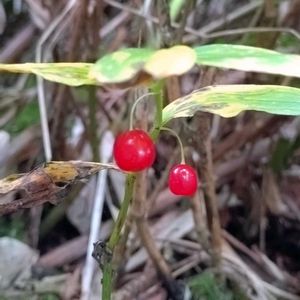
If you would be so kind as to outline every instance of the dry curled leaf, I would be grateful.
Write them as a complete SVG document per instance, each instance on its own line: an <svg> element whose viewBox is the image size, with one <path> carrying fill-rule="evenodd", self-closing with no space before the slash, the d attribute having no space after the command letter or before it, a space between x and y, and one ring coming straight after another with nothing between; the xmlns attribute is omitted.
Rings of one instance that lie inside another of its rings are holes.
<svg viewBox="0 0 300 300"><path fill-rule="evenodd" d="M87 178L104 169L112 169L119 170L117 167L111 164L106 164L90 162L74 161L62 162L64 161L52 161L28 173L12 175L0 180L0 194L4 195L12 191L23 192L24 196L23 198L12 201L11 203L1 204L1 197L0 200L0 215L13 212L21 208L26 208L38 205L47 202L57 202L64 198L68 187L77 181Z"/></svg>

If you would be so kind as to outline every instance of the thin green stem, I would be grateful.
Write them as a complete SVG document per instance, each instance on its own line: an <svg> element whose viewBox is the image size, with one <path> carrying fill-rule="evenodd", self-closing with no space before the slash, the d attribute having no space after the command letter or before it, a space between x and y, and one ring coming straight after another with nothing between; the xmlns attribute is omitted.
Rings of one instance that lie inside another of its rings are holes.
<svg viewBox="0 0 300 300"><path fill-rule="evenodd" d="M169 128L165 127L161 127L161 130L167 131L171 133L171 134L175 136L179 144L181 155L181 164L185 164L184 150L182 142L178 134L173 130Z"/></svg>
<svg viewBox="0 0 300 300"><path fill-rule="evenodd" d="M151 88L151 89L155 96L156 108L156 113L155 117L154 124L151 134L152 139L155 140L158 138L159 133L161 129L162 124L162 120L163 100L163 88L164 82L162 81L158 81L158 82L154 84Z"/></svg>
<svg viewBox="0 0 300 300"><path fill-rule="evenodd" d="M102 300L110 300L111 298L112 289L114 278L114 272L113 259L115 247L118 243L120 239L122 229L124 225L126 219L129 206L132 199L133 193L134 184L136 179L136 174L128 174L126 178L124 199L121 206L116 222L114 226L113 231L107 244L107 250L112 253L112 259L107 259L104 263L103 271L102 294Z"/></svg>
<svg viewBox="0 0 300 300"><path fill-rule="evenodd" d="M112 289L114 273L113 275L113 266L112 261L108 261L104 266L103 270L102 287L102 298L100 299L106 300L110 300L111 298Z"/></svg>
<svg viewBox="0 0 300 300"><path fill-rule="evenodd" d="M113 250L114 248L117 244L120 238L121 232L127 216L127 212L131 201L132 199L134 184L136 179L136 175L131 173L127 175L126 179L125 188L125 192L124 199L121 206L116 222L109 240L107 245L110 250Z"/></svg>

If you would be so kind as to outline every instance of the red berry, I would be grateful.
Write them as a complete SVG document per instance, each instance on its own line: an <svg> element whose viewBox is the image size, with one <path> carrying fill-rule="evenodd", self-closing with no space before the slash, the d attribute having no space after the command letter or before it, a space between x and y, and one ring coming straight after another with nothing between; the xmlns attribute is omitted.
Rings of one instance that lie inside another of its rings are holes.
<svg viewBox="0 0 300 300"><path fill-rule="evenodd" d="M125 171L134 172L140 171L150 167L153 163L156 155L155 146L151 138L145 131L136 129L122 133L115 140L113 152L116 163L120 169Z"/></svg>
<svg viewBox="0 0 300 300"><path fill-rule="evenodd" d="M171 191L172 192L177 195L183 195L188 196L192 195L196 192L197 188L197 175L195 169L188 165L184 164L179 164L174 166L173 166L171 170L170 170L168 183Z"/></svg>

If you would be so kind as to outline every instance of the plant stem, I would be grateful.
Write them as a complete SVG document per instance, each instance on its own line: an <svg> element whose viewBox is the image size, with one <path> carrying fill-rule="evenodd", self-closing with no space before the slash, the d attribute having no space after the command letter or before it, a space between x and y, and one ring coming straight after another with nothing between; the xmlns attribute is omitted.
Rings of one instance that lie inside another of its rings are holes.
<svg viewBox="0 0 300 300"><path fill-rule="evenodd" d="M110 250L113 250L114 248L117 244L120 238L121 232L122 229L126 219L127 215L128 208L132 199L134 184L136 179L136 175L134 174L128 174L126 178L125 189L124 199L121 206L116 222L114 228L107 245Z"/></svg>
<svg viewBox="0 0 300 300"><path fill-rule="evenodd" d="M92 152L94 162L98 162L100 161L99 148L99 139L97 135L97 122L96 118L97 104L96 93L96 89L94 86L90 86L88 91L89 97L88 101L89 111L89 121L90 119L89 128L89 135Z"/></svg>
<svg viewBox="0 0 300 300"><path fill-rule="evenodd" d="M164 82L162 81L157 81L151 88L151 90L154 94L156 106L156 113L155 117L154 124L151 134L152 139L155 140L157 139L161 129L162 124L162 120L163 100L163 88Z"/></svg>
<svg viewBox="0 0 300 300"><path fill-rule="evenodd" d="M112 291L113 279L114 274L113 273L113 265L112 261L108 261L104 266L103 269L102 288L102 298L100 299L106 300L110 300Z"/></svg>
<svg viewBox="0 0 300 300"><path fill-rule="evenodd" d="M137 106L144 98L148 96L153 95L153 93L148 93L146 94L145 94L138 98L134 103L131 109L130 118L130 124L129 129L132 130L133 128L133 124L134 114Z"/></svg>
<svg viewBox="0 0 300 300"><path fill-rule="evenodd" d="M173 130L169 128L165 127L161 127L161 130L164 130L169 132L176 138L179 145L181 156L181 164L185 164L185 162L184 149L183 144L178 134Z"/></svg>
<svg viewBox="0 0 300 300"><path fill-rule="evenodd" d="M120 239L122 229L126 219L129 206L132 198L134 185L136 178L136 174L128 174L126 178L124 199L121 206L116 222L114 226L113 231L107 244L107 250L112 253L112 259L106 259L104 263L103 271L102 294L102 300L110 300L111 298L112 289L114 278L114 253L115 247L118 243Z"/></svg>

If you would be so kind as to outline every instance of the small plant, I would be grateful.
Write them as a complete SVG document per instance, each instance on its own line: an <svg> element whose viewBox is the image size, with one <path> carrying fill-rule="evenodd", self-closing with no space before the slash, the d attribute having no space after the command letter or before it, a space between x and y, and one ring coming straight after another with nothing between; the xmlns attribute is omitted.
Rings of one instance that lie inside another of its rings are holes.
<svg viewBox="0 0 300 300"><path fill-rule="evenodd" d="M300 115L300 89L292 87L275 85L229 85L209 86L193 92L174 101L163 107L163 80L171 76L179 76L189 71L195 64L200 65L229 68L240 70L300 77L300 56L280 53L273 51L259 48L236 45L215 44L195 47L180 45L167 49L132 48L120 50L114 53L106 55L93 64L89 63L11 64L0 64L0 71L6 71L28 73L33 73L49 80L73 86L92 85L119 84L123 87L131 87L142 83L151 87L155 94L156 106L156 113L153 129L150 135L144 131L137 129L131 129L118 137L114 146L114 158L120 169L127 172L125 195L112 233L103 252L106 253L103 263L103 281L102 300L110 300L115 272L117 268L114 264L114 253L121 236L129 207L132 202L135 181L137 176L133 173L149 168L155 160L155 149L154 142L165 125L173 119L192 116L198 111L208 112L225 117L233 117L245 110L255 110L274 114L291 115ZM37 184L36 176L44 175L47 183L40 181L40 186L49 190L58 198L60 195L62 182L66 186L91 175L104 168L117 168L110 164L96 164L80 162L50 162L43 168L30 174L11 176L0 181L0 194L5 194L13 190L32 191L32 183ZM169 175L169 187L172 192L179 195L193 195L197 189L197 176L195 170L184 162L183 151L181 144L182 159L181 163L173 167ZM13 205L1 205L2 212L10 212L20 208L32 206L33 200L29 203L14 201ZM52 199L46 197L43 189L36 188L34 191L43 191L43 199ZM218 218L216 204L214 217ZM168 266L163 268L168 274Z"/></svg>
<svg viewBox="0 0 300 300"><path fill-rule="evenodd" d="M247 300L248 298L236 287L230 288L224 283L220 283L216 276L206 271L199 275L189 278L188 283L193 295L192 299L195 300L205 299L206 300Z"/></svg>

